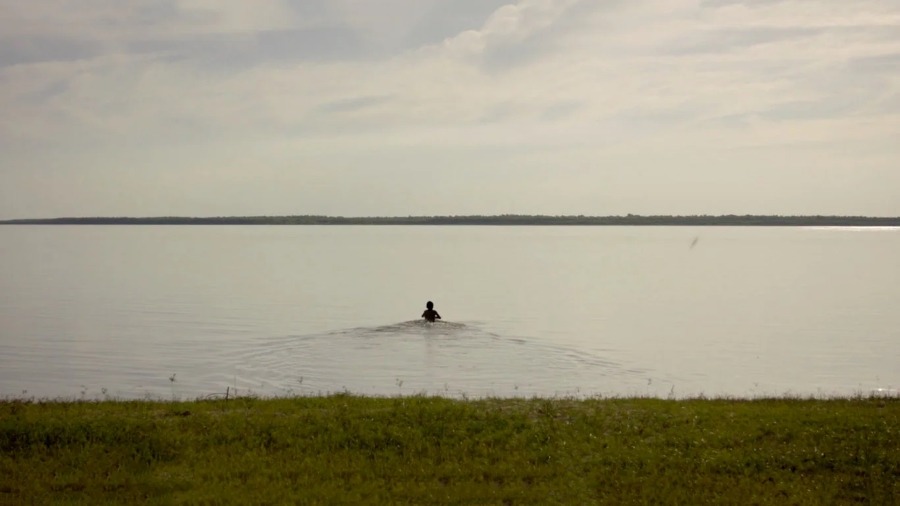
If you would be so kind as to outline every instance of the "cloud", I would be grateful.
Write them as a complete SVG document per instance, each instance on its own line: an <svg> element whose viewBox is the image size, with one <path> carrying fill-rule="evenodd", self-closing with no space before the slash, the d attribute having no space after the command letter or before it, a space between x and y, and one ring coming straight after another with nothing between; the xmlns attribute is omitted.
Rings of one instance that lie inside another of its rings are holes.
<svg viewBox="0 0 900 506"><path fill-rule="evenodd" d="M467 30L454 37L446 39L440 49L456 57L479 56L489 59L496 65L504 60L503 54L524 57L538 50L549 42L547 35L564 20L568 11L574 6L578 4L580 0L526 0L519 3L504 5L495 11L480 28Z"/></svg>
<svg viewBox="0 0 900 506"><path fill-rule="evenodd" d="M409 189L418 167L437 164L485 187L460 200L463 184L448 181L432 203L412 198L426 209L453 209L454 202L469 202L471 212L483 212L493 190L523 211L564 208L577 200L579 212L615 212L589 199L591 191L609 183L650 208L666 213L641 191L639 181L665 167L696 183L709 175L710 164L732 165L736 174L751 170L749 163L838 168L840 162L883 179L875 193L896 180L883 174L900 156L895 145L899 121L900 7L890 0L767 2L664 0L591 2L586 0L458 1L443 0L331 1L92 0L75 4L61 0L11 3L0 20L0 176L9 184L36 188L24 174L38 166L59 166L59 159L71 159L71 171L58 170L61 179L88 172L99 182L113 177L123 160L140 160L142 186L161 192L178 182L198 188L209 187L211 174L219 174L220 194L255 177L261 202L290 204L289 187L302 193L306 177L325 188L339 188L347 207L361 206L367 189L378 188L397 199L397 188ZM540 181L561 176L579 199L541 197ZM196 215L216 200L179 191L178 205ZM5 195L0 215L25 213L35 205L15 195ZM356 212L384 214L375 203ZM735 189L723 184L715 190L734 196ZM722 199L706 196L724 211ZM799 178L787 186L801 192ZM241 199L241 209L253 208L249 200Z"/></svg>
<svg viewBox="0 0 900 506"><path fill-rule="evenodd" d="M384 104L390 100L391 96L366 96L356 98L341 100L321 105L318 109L321 112L329 113L352 112L362 110L378 104Z"/></svg>
<svg viewBox="0 0 900 506"><path fill-rule="evenodd" d="M616 15L630 20L632 7L588 9L574 1L535 0L501 6L479 26L440 43L375 61L347 60L334 52L344 43L351 54L360 42L350 34L284 27L287 6L269 1L249 16L244 2L204 2L195 0L172 3L167 15L153 18L170 29L153 31L172 35L164 42L144 45L139 51L91 56L91 50L82 50L78 65L34 65L2 72L13 91L8 102L44 100L28 116L55 109L54 123L63 115L121 132L130 114L137 132L183 121L214 124L217 129L239 123L263 130L298 127L314 112L318 118L336 104L354 104L366 97L396 96L390 107L350 111L336 107L334 120L355 124L363 116L379 115L377 129L457 125L463 128L489 118L537 122L560 102L582 104L567 113L572 122L597 122L638 117L671 121L680 117L703 118L755 113L764 115L786 103L838 102L864 109L866 100L846 96L854 92L828 83L860 78L845 69L890 57L900 44L886 33L879 35L864 20L885 24L885 16L840 17L854 27L826 28L841 15L802 7L802 19L779 2L751 9L740 3L692 10L689 2L682 2L682 18L670 19L644 5L645 32L620 27L621 33L594 33L593 27ZM872 88L885 75L885 68L871 64L857 87ZM190 41L179 41L176 34L192 23L199 27ZM251 39L207 38L210 32L235 36L256 29ZM231 74L206 68L210 60L230 63ZM809 26L786 23L785 19L810 20ZM736 8L752 22L739 24ZM132 8L131 17L143 20L140 8ZM837 115L847 111L831 105ZM568 16L578 6L577 19Z"/></svg>

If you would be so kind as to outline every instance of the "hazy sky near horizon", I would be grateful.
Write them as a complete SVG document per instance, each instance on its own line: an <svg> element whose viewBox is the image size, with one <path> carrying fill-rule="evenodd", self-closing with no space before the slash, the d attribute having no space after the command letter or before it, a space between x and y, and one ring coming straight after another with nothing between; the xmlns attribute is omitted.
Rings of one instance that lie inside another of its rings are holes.
<svg viewBox="0 0 900 506"><path fill-rule="evenodd" d="M805 214L900 215L900 0L78 0L0 0L0 219L67 216L252 215L311 214L345 215L532 214Z"/></svg>

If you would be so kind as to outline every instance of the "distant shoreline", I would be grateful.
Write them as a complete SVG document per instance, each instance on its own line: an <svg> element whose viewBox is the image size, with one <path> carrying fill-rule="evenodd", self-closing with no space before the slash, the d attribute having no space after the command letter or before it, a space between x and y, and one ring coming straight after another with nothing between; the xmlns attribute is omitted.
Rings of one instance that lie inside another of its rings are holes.
<svg viewBox="0 0 900 506"><path fill-rule="evenodd" d="M20 219L0 221L0 225L477 225L500 226L845 226L868 227L900 227L900 217L828 216L725 215L712 216L707 215L672 216L658 215L629 215L622 216L598 216L570 215L560 216L538 215L477 215L453 216L365 217L351 217L308 215L281 216L183 217L67 217L43 219Z"/></svg>

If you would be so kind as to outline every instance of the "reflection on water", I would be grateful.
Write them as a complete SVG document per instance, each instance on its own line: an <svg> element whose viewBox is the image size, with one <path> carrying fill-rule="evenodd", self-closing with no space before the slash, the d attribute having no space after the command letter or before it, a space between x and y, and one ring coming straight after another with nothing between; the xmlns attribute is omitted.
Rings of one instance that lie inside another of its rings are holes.
<svg viewBox="0 0 900 506"><path fill-rule="evenodd" d="M395 324L268 339L260 343L237 364L237 381L250 386L256 381L261 389L282 394L317 393L340 391L380 395L419 393L458 396L488 396L579 395L585 387L595 394L604 392L604 380L608 391L630 383L636 387L641 384L643 371L626 368L611 359L569 348L549 345L487 331L478 323L406 321Z"/></svg>
<svg viewBox="0 0 900 506"><path fill-rule="evenodd" d="M132 342L133 346L61 351L60 343L48 342L47 348L33 346L7 347L7 358L16 364L4 373L23 386L22 391L5 391L5 395L48 397L192 398L225 394L226 389L235 395L288 396L349 392L371 395L399 395L422 394L458 397L500 396L563 396L620 395L628 387L631 394L648 395L657 390L647 388L647 370L615 360L613 352L606 355L515 336L509 337L485 329L483 323L415 320L386 325L295 335L233 339L146 343ZM57 361L62 367L48 369L41 367L48 359Z"/></svg>

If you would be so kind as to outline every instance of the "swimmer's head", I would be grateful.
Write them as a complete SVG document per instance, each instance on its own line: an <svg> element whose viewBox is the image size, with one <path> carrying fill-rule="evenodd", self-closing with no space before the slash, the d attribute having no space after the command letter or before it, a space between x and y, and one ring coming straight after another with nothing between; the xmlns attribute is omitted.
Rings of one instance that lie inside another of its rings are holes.
<svg viewBox="0 0 900 506"><path fill-rule="evenodd" d="M432 301L428 301L426 304L426 308L429 309L433 309L434 304L433 303Z"/></svg>

